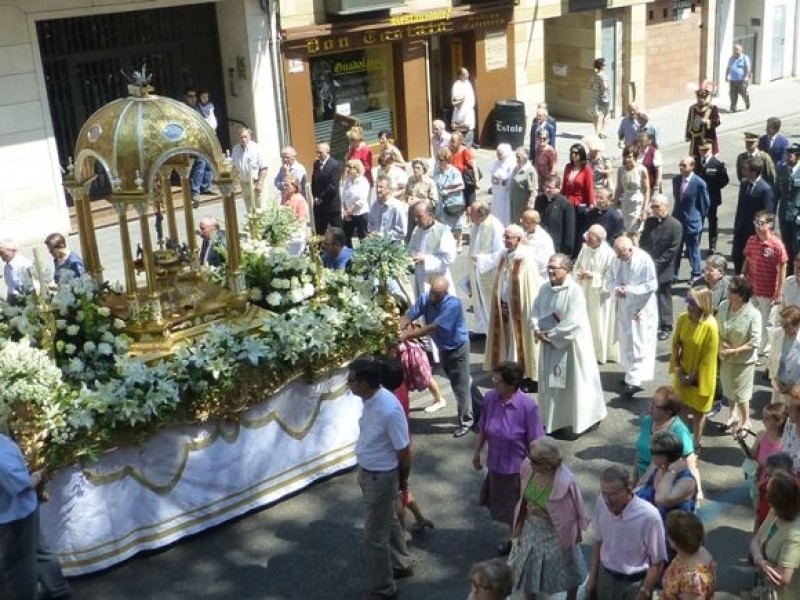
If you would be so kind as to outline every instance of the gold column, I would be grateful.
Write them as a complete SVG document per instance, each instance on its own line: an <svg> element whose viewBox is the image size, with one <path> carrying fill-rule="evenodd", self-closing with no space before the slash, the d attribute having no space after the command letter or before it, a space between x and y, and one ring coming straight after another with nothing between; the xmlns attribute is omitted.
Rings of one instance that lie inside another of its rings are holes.
<svg viewBox="0 0 800 600"><path fill-rule="evenodd" d="M112 205L117 213L119 222L120 238L122 248L126 290L127 295L129 299L135 298L137 294L137 289L129 229L127 217L127 204L119 202Z"/></svg>
<svg viewBox="0 0 800 600"><path fill-rule="evenodd" d="M156 287L154 259L152 241L147 214L148 202L145 196L136 203L135 207L138 214L143 246L147 285L150 313L149 311L150 320L156 322L162 322L162 317L158 291Z"/></svg>
<svg viewBox="0 0 800 600"><path fill-rule="evenodd" d="M240 293L244 291L244 283L241 268L241 256L238 220L236 207L234 182L229 174L223 174L216 182L223 196L223 200L227 248L227 268L229 289L235 293Z"/></svg>
<svg viewBox="0 0 800 600"><path fill-rule="evenodd" d="M187 241L190 255L193 257L198 250L197 240L195 234L195 229L193 209L192 204L191 187L189 179L189 175L191 171L191 167L181 167L176 169L180 177L183 197L183 206L186 230L188 239Z"/></svg>
<svg viewBox="0 0 800 600"><path fill-rule="evenodd" d="M172 193L170 180L173 167L165 167L161 170L162 180L162 186L164 198L164 210L169 234L168 236L174 243L178 243L179 237L174 206L174 201Z"/></svg>
<svg viewBox="0 0 800 600"><path fill-rule="evenodd" d="M98 282L102 282L102 268L99 258L99 254L89 199L89 188L94 177L82 183L74 183L67 186L74 201L78 218L78 231L82 256L87 272Z"/></svg>

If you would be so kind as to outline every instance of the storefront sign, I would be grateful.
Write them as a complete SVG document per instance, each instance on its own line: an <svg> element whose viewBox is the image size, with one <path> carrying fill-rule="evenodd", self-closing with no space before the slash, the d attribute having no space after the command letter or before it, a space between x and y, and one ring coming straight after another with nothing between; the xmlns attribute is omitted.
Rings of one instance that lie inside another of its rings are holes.
<svg viewBox="0 0 800 600"><path fill-rule="evenodd" d="M367 30L292 40L287 40L284 45L290 51L299 51L306 55L312 56L318 54L360 48L386 43L425 38L436 35L448 34L479 29L505 29L510 19L510 11L499 10L475 13L459 18L451 18L452 9L448 8L424 13L392 16L383 26L377 26Z"/></svg>

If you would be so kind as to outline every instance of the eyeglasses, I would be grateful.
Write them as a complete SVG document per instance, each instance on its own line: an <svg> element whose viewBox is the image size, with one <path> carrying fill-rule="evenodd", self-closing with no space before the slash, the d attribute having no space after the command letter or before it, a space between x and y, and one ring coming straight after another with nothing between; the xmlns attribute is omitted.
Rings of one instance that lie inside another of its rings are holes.
<svg viewBox="0 0 800 600"><path fill-rule="evenodd" d="M481 582L475 580L471 580L471 585L472 589L477 590L490 590L495 589L490 585L486 585Z"/></svg>
<svg viewBox="0 0 800 600"><path fill-rule="evenodd" d="M549 265L546 266L547 270L564 270L565 268L561 266Z"/></svg>
<svg viewBox="0 0 800 600"><path fill-rule="evenodd" d="M762 226L768 223L766 222L768 221L760 220L754 220L753 223L754 226Z"/></svg>

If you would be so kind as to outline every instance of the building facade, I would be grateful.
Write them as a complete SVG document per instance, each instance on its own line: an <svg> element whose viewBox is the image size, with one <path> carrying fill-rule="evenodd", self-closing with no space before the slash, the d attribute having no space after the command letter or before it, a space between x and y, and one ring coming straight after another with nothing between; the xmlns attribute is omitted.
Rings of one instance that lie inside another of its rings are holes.
<svg viewBox="0 0 800 600"><path fill-rule="evenodd" d="M311 0L294 0L281 2L282 55L290 136L301 155L313 154L314 143L333 140L334 153L341 154L343 139L334 132L334 115L346 116L361 122L367 144L376 145L379 131L391 129L399 146L409 157L430 155L430 122L434 117L447 120L450 113L451 87L459 67L468 68L476 92L477 112L476 140L488 145L493 139L490 116L498 99L515 98L513 2L506 0L453 6L450 2L421 1L374 3L361 0L332 0L322 3ZM379 3L384 10L374 10Z"/></svg>
<svg viewBox="0 0 800 600"><path fill-rule="evenodd" d="M126 93L127 76L147 63L157 94L182 99L186 86L207 88L216 107L219 137L226 149L242 124L251 128L276 165L283 136L280 127L283 105L274 76L277 42L277 3L257 0L108 0L87 2L82 0L8 0L0 4L0 237L13 237L23 244L39 242L51 231L70 232L69 201L60 183L82 124L96 109ZM102 188L93 196L102 198Z"/></svg>
<svg viewBox="0 0 800 600"><path fill-rule="evenodd" d="M611 90L612 115L622 115L628 102L635 101L642 107L657 107L692 98L687 86L713 74L714 48L713 30L715 0L587 0L551 1L521 0L515 12L516 72L519 97L526 102L529 115L539 102L546 101L552 114L587 121L591 97L590 81L595 57L605 57Z"/></svg>

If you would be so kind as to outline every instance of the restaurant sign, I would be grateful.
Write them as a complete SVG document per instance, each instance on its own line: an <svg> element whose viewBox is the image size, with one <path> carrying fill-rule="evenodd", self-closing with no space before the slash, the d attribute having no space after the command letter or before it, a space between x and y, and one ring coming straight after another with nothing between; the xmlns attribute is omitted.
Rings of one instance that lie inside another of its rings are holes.
<svg viewBox="0 0 800 600"><path fill-rule="evenodd" d="M435 35L443 35L478 29L498 29L507 27L511 15L508 11L498 10L469 14L462 17L453 18L451 7L424 13L391 16L388 20L368 29L343 33L334 32L330 35L284 41L284 46L287 50L298 51L310 56L322 53L344 51L350 49L386 43L424 38Z"/></svg>

